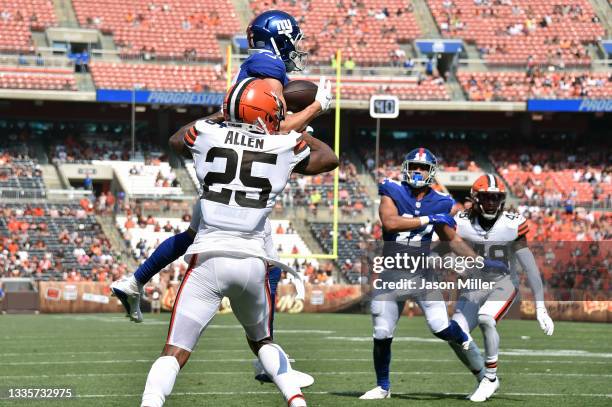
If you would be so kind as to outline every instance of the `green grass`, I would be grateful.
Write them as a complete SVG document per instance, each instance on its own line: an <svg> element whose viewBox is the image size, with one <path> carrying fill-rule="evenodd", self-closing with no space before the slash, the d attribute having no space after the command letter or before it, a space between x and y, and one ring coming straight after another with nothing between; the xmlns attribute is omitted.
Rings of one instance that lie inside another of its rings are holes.
<svg viewBox="0 0 612 407"><path fill-rule="evenodd" d="M74 315L0 316L0 387L73 387L79 397L71 400L43 401L0 401L0 406L138 406L149 366L159 354L165 340L169 315L155 316L146 315L145 324L134 325L118 314ZM397 406L402 405L429 406L470 405L462 399L475 385L474 379L455 358L447 344L434 341L421 318L401 318L393 348L392 377L393 399L381 401L360 401L357 397L375 384L371 358L371 322L367 315L279 314L276 321L276 339L296 362L293 367L314 375L316 383L304 391L310 406ZM557 322L554 337L545 337L536 322L506 320L499 325L502 352L513 353L500 356L501 390L487 405L587 406L612 405L612 355L611 326L606 324ZM179 376L166 406L286 406L273 384L262 385L252 379L251 354L245 341L243 332L232 315L219 315L203 336L191 360ZM475 332L475 339L482 344L479 332Z"/></svg>

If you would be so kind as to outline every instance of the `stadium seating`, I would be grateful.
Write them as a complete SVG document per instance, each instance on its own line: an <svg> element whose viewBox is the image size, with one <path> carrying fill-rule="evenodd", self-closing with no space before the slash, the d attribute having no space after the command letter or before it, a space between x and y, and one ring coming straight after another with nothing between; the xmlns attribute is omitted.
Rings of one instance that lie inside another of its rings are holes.
<svg viewBox="0 0 612 407"><path fill-rule="evenodd" d="M21 204L1 204L0 210L3 214L0 218L0 272L7 276L33 277L45 280L61 280L66 279L107 281L125 272L125 266L115 261L116 255L92 213L85 209L88 205L86 198L84 204L60 204L44 203L27 205Z"/></svg>
<svg viewBox="0 0 612 407"><path fill-rule="evenodd" d="M73 5L80 24L84 27L97 28L106 33L112 33L123 57L138 57L147 52L154 58L182 59L188 57L192 60L221 60L221 53L217 37L229 38L240 31L238 19L232 2L228 0L215 1L211 0L192 1L180 0L166 0L157 3L146 0L133 0L128 4L121 0L102 0L94 2L87 0L73 0Z"/></svg>
<svg viewBox="0 0 612 407"><path fill-rule="evenodd" d="M131 155L131 143L130 138L126 134L108 133L98 129L95 133L80 134L75 137L73 134L69 134L62 140L58 139L54 139L49 149L49 158L55 163L90 163L94 160L110 160L115 161L119 160L128 161ZM142 161L157 160L160 156L165 160L164 154L161 148L150 143L140 141L136 141L135 146L135 161Z"/></svg>
<svg viewBox="0 0 612 407"><path fill-rule="evenodd" d="M575 146L569 145L541 149L522 147L492 149L489 157L499 173L510 186L514 194L527 203L544 206L558 206L563 204L569 199L576 205L591 205L595 203L610 201L612 194L612 177L607 171L607 151L604 146Z"/></svg>
<svg viewBox="0 0 612 407"><path fill-rule="evenodd" d="M338 258L336 262L337 267L341 270L344 276L350 283L355 284L359 283L361 278L360 265L363 252L360 246L360 242L364 242L359 232L364 228L364 224L356 223L342 223L338 225L339 236L338 245ZM325 252L332 253L332 235L331 224L327 223L322 223L314 222L310 224L311 231Z"/></svg>
<svg viewBox="0 0 612 407"><path fill-rule="evenodd" d="M348 2L338 2L330 0L314 0L307 2L298 2L290 0L250 1L251 7L255 14L271 9L281 9L291 14L300 22L302 30L305 34L304 49L309 51L309 60L315 64L329 63L338 48L342 48L345 59L351 57L359 66L389 65L393 54L399 47L399 43L405 43L421 34L410 4L400 0L385 1L381 0L363 0L360 6L349 7Z"/></svg>
<svg viewBox="0 0 612 407"><path fill-rule="evenodd" d="M435 141L427 140L424 145L431 149L438 159L439 170L448 172L463 171L480 171L480 169L474 160L474 154L466 143L461 141L452 141L448 140L451 136L451 132L445 133L443 132L437 133L428 133L418 134L426 138L435 138ZM409 145L383 145L380 149L380 165L376 172L374 168L375 164L373 147L361 147L359 152L366 167L371 174L378 180L388 178L397 180L401 179L401 167L405 154L411 150L422 145L412 141ZM460 140L467 135L462 132L457 132L452 135Z"/></svg>
<svg viewBox="0 0 612 407"><path fill-rule="evenodd" d="M42 198L46 196L45 187L42 177L42 173L36 162L28 157L18 154L12 154L8 150L0 149L0 197L7 198Z"/></svg>
<svg viewBox="0 0 612 407"><path fill-rule="evenodd" d="M220 92L225 90L225 76L218 76L213 65L178 65L111 63L95 62L89 65L95 83L98 88L117 89L131 89L138 87L149 90L168 91L180 91L189 92L210 90Z"/></svg>
<svg viewBox="0 0 612 407"><path fill-rule="evenodd" d="M590 61L583 44L593 43L605 36L605 28L594 18L595 14L589 0L578 0L564 3L557 0L518 0L503 2L472 0L428 0L429 7L443 35L448 37L462 38L469 43L475 43L486 61L493 64L510 65L526 65L530 56L533 64L546 64L556 60L566 66L588 66Z"/></svg>
<svg viewBox="0 0 612 407"><path fill-rule="evenodd" d="M14 0L10 1L1 1L0 6L0 52L15 53L21 53L25 54L34 52L34 48L31 40L31 30L43 30L48 27L56 25L57 21L53 8L53 2L50 0Z"/></svg>
<svg viewBox="0 0 612 407"><path fill-rule="evenodd" d="M9 89L38 90L53 90L76 91L77 87L73 70L57 68L21 67L0 67L0 88Z"/></svg>
<svg viewBox="0 0 612 407"><path fill-rule="evenodd" d="M530 98L557 99L577 98L586 97L595 99L608 98L612 96L612 75L608 73L582 72L569 71L565 72L537 72L532 75L522 72L462 72L458 73L457 77L469 100L476 101L523 101Z"/></svg>

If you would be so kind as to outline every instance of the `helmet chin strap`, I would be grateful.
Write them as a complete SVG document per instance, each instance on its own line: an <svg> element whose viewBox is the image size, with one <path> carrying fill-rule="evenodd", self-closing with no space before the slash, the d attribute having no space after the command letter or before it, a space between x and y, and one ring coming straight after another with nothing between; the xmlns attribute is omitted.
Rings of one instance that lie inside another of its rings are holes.
<svg viewBox="0 0 612 407"><path fill-rule="evenodd" d="M482 205L478 205L480 206L480 214L484 219L489 220L493 220L497 218L499 213L499 208L496 210L494 214L489 214L485 212L483 207Z"/></svg>

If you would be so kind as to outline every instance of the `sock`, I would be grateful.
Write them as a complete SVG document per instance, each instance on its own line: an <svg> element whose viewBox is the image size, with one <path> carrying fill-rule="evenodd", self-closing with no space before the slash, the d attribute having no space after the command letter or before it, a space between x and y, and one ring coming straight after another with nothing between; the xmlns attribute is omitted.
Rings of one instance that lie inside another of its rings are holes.
<svg viewBox="0 0 612 407"><path fill-rule="evenodd" d="M374 338L373 353L374 364L377 380L377 385L386 390L390 390L390 380L389 376L390 372L391 352L391 345L393 338L378 339Z"/></svg>
<svg viewBox="0 0 612 407"><path fill-rule="evenodd" d="M479 324L484 338L485 358L485 376L491 380L494 381L496 377L500 338L496 328L496 322L493 317L486 315L479 315Z"/></svg>
<svg viewBox="0 0 612 407"><path fill-rule="evenodd" d="M141 407L159 407L163 406L165 399L171 392L175 382L176 377L180 371L180 367L176 358L172 356L162 356L155 361L150 370L147 379L142 399Z"/></svg>
<svg viewBox="0 0 612 407"><path fill-rule="evenodd" d="M497 367L497 355L493 356L495 357L487 357L487 359L485 363L485 377L486 377L492 381L495 381L496 377Z"/></svg>
<svg viewBox="0 0 612 407"><path fill-rule="evenodd" d="M193 239L187 231L186 231L167 238L161 243L144 263L139 266L134 275L137 281L142 285L146 284L151 278L165 267L177 259L186 252L187 248L193 243Z"/></svg>
<svg viewBox="0 0 612 407"><path fill-rule="evenodd" d="M269 269L268 274L268 279L270 287L271 301L272 305L272 313L270 323L270 338L273 338L273 325L275 313L275 309L276 305L275 296L277 288L281 275L282 271L279 267L274 266Z"/></svg>
<svg viewBox="0 0 612 407"><path fill-rule="evenodd" d="M300 388L295 379L294 375L290 374L292 370L288 357L280 346L276 344L265 344L259 350L258 357L265 371L279 389L290 406L306 406L306 404Z"/></svg>
<svg viewBox="0 0 612 407"><path fill-rule="evenodd" d="M434 335L443 340L456 343L460 345L469 340L468 335L464 332L456 321L450 319L449 325L442 330L434 333Z"/></svg>
<svg viewBox="0 0 612 407"><path fill-rule="evenodd" d="M472 341L469 346L468 350L463 349L462 345L452 342L448 342L450 346L461 361L474 375L479 383L484 376L485 372L484 364L484 360L479 349L476 344Z"/></svg>

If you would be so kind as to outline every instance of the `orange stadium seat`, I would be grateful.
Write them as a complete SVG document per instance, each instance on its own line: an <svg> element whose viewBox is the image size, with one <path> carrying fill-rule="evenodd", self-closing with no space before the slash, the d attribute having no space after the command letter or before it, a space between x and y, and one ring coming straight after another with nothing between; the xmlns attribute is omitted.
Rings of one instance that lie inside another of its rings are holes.
<svg viewBox="0 0 612 407"><path fill-rule="evenodd" d="M144 89L148 90L193 92L208 85L210 90L220 92L225 90L225 78L217 78L214 67L209 65L179 65L112 63L95 62L89 65L96 87L114 89L131 89L139 85L144 85Z"/></svg>
<svg viewBox="0 0 612 407"><path fill-rule="evenodd" d="M531 77L524 72L470 72L460 71L457 76L460 83L469 100L478 101L502 100L507 101L523 101L529 98L548 98L560 99L588 97L593 99L602 98L608 98L612 96L612 83L609 73L601 72L597 73L584 71L552 72L537 74Z"/></svg>
<svg viewBox="0 0 612 407"><path fill-rule="evenodd" d="M0 3L0 36L0 52L21 53L25 54L34 52L31 39L31 30L40 31L57 24L57 20L54 12L52 0L2 0Z"/></svg>
<svg viewBox="0 0 612 407"><path fill-rule="evenodd" d="M9 89L58 90L77 91L77 86L73 71L69 69L54 68L0 67L0 88Z"/></svg>
<svg viewBox="0 0 612 407"><path fill-rule="evenodd" d="M103 32L112 34L123 56L130 57L140 56L144 49L153 50L156 58L182 58L190 49L195 51L195 60L221 60L221 53L217 37L228 38L241 31L233 3L228 0L201 0L197 1L169 0L156 4L148 0L134 0L127 3L121 0L102 0L94 2L87 0L73 0L73 5L80 24L84 27L98 28Z"/></svg>
<svg viewBox="0 0 612 407"><path fill-rule="evenodd" d="M342 49L345 57L352 57L357 64L367 66L389 64L392 53L398 48L400 43L405 43L419 36L420 31L415 17L407 2L400 0L363 0L363 7L354 8L354 16L350 16L348 7L333 0L313 0L308 3L301 3L289 0L273 1L250 1L251 7L255 15L269 9L281 9L293 15L300 23L305 35L304 47L310 52L309 60L315 64L328 63L338 48ZM382 15L383 8L387 11L386 16ZM302 4L308 4L307 9Z"/></svg>
<svg viewBox="0 0 612 407"><path fill-rule="evenodd" d="M483 56L490 63L502 65L524 65L530 55L536 64L544 64L555 57L557 50L561 53L565 66L590 66L590 59L585 51L584 44L592 43L605 37L605 29L600 23L592 20L595 14L589 0L576 0L563 4L557 0L515 0L506 4L495 2L482 2L478 4L473 0L428 0L429 7L443 35L447 37L462 38L468 42L475 44L482 50L487 49ZM522 25L512 36L509 32L511 27L518 24ZM545 26L541 23L545 17L549 17L550 24Z"/></svg>

